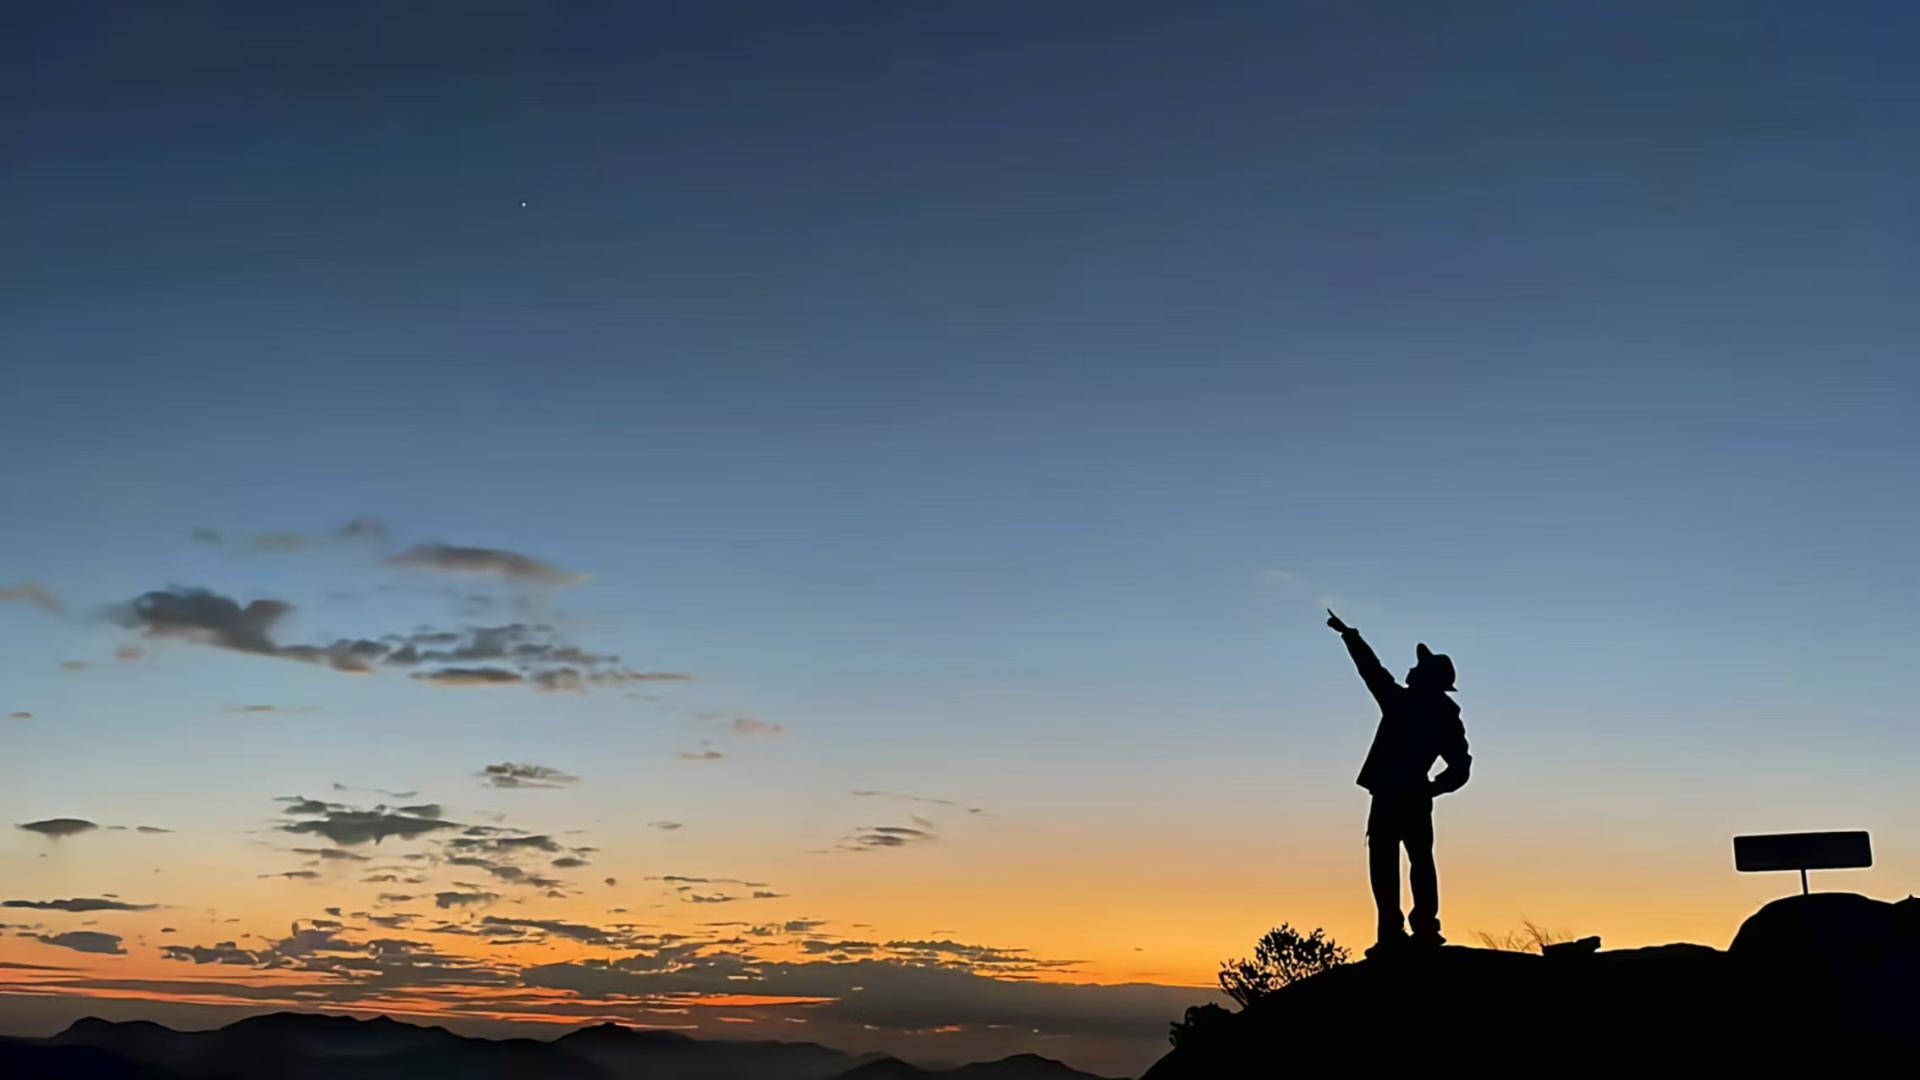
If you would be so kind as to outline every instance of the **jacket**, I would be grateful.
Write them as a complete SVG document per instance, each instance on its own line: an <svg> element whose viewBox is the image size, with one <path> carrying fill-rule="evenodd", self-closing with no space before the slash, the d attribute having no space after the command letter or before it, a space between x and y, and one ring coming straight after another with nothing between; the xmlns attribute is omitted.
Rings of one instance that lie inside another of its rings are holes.
<svg viewBox="0 0 1920 1080"><path fill-rule="evenodd" d="M1442 690L1416 690L1398 684L1356 630L1348 629L1342 636L1361 677L1383 712L1357 783L1375 795L1432 796L1459 790L1469 779L1471 758L1458 704ZM1430 768L1442 758L1447 766L1438 776L1428 779Z"/></svg>

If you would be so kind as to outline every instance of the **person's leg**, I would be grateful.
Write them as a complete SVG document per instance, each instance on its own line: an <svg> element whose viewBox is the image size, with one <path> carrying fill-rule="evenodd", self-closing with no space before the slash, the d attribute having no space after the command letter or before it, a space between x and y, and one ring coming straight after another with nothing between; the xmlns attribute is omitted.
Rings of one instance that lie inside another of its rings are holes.
<svg viewBox="0 0 1920 1080"><path fill-rule="evenodd" d="M1397 817L1388 801L1376 795L1370 808L1367 830L1369 877L1376 905L1378 921L1378 941L1383 943L1397 940L1404 934L1400 884L1400 838Z"/></svg>
<svg viewBox="0 0 1920 1080"><path fill-rule="evenodd" d="M1409 878L1413 901L1410 917L1411 929L1416 937L1436 942L1440 940L1439 901L1436 868L1433 849L1434 838L1431 802L1427 801L1424 805L1409 807L1404 819L1402 838L1408 852Z"/></svg>

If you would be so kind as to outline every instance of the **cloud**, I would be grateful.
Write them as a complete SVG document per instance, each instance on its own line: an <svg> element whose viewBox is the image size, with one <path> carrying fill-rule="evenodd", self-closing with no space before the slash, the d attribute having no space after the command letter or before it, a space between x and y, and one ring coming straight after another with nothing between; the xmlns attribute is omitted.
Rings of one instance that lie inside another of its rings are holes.
<svg viewBox="0 0 1920 1080"><path fill-rule="evenodd" d="M20 824L16 824L16 828L37 833L55 839L78 834L99 828L97 824L88 820L73 818L54 818Z"/></svg>
<svg viewBox="0 0 1920 1080"><path fill-rule="evenodd" d="M733 718L730 724L731 730L736 734L745 736L766 735L777 735L784 731L784 725L768 723L750 715L741 715Z"/></svg>
<svg viewBox="0 0 1920 1080"><path fill-rule="evenodd" d="M369 842L378 843L391 835L406 839L443 829L458 828L458 824L438 818L376 810L370 811L339 808L332 804L311 804L321 806L319 819L282 824L281 830L289 833L321 835L339 844L352 846ZM313 813L307 808L312 801L300 801L289 808L287 813Z"/></svg>
<svg viewBox="0 0 1920 1080"><path fill-rule="evenodd" d="M528 763L505 762L486 765L479 775L487 786L498 788L556 788L568 786L579 782L579 778L547 766Z"/></svg>
<svg viewBox="0 0 1920 1080"><path fill-rule="evenodd" d="M683 759L693 761L707 761L723 759L726 755L720 751L712 749L697 751L683 751L678 754Z"/></svg>
<svg viewBox="0 0 1920 1080"><path fill-rule="evenodd" d="M427 569L441 572L486 575L529 584L566 585L585 581L585 576L563 570L549 563L520 553L498 549L460 546L437 543L418 544L385 560L392 565Z"/></svg>
<svg viewBox="0 0 1920 1080"><path fill-rule="evenodd" d="M83 660L64 660L60 662L60 667L64 670L72 672L89 670L92 667L91 662Z"/></svg>
<svg viewBox="0 0 1920 1080"><path fill-rule="evenodd" d="M840 843L842 850L864 851L897 848L919 843L930 842L938 838L930 829L924 828L893 826L875 826L860 829Z"/></svg>
<svg viewBox="0 0 1920 1080"><path fill-rule="evenodd" d="M520 673L507 669L488 667L450 667L428 672L415 673L412 677L447 686L493 686L520 683L525 679Z"/></svg>
<svg viewBox="0 0 1920 1080"><path fill-rule="evenodd" d="M943 1027L1007 1027L1053 1035L1128 1036L1156 1029L1207 992L1191 988L1145 984L1102 985L1034 981L1028 976L1033 966L997 974L972 970L963 964L935 964L888 958L778 962L732 952L661 956L665 949L611 961L583 961L532 966L521 971L521 982L531 988L568 990L589 996L645 996L683 994L758 995L816 1000L804 1014L817 1019L898 1031L923 1031ZM852 952L872 943L849 943Z"/></svg>
<svg viewBox="0 0 1920 1080"><path fill-rule="evenodd" d="M373 641L340 639L329 645L277 645L270 634L275 624L294 609L290 603L268 598L256 599L243 606L229 598L203 588L177 587L146 592L115 612L115 621L153 637L174 637L244 653L326 664L342 672L361 673L372 671L372 662L387 653L387 646Z"/></svg>
<svg viewBox="0 0 1920 1080"><path fill-rule="evenodd" d="M536 673L531 679L537 689L548 692L583 692L587 687L580 671L570 666Z"/></svg>
<svg viewBox="0 0 1920 1080"><path fill-rule="evenodd" d="M418 792L414 790L395 790L373 787L362 787L349 785L335 781L330 786L332 790L340 792L359 792L379 795L393 799L411 799L417 796Z"/></svg>
<svg viewBox="0 0 1920 1080"><path fill-rule="evenodd" d="M972 806L950 799L929 797L876 789L854 789L849 793L855 797L868 798L877 798L959 808L970 814L978 815L987 813L984 809Z"/></svg>
<svg viewBox="0 0 1920 1080"><path fill-rule="evenodd" d="M153 835L162 834L171 834L176 831L168 828L146 825L140 825L135 828L136 833Z"/></svg>
<svg viewBox="0 0 1920 1080"><path fill-rule="evenodd" d="M234 941L224 941L210 947L167 945L160 947L163 959L192 962L197 965L214 964L257 966L264 962L263 956L253 951L242 949Z"/></svg>
<svg viewBox="0 0 1920 1080"><path fill-rule="evenodd" d="M542 691L585 693L592 685L657 679L684 678L670 673L651 673L617 667L620 656L592 651L562 640L551 625L514 622L492 626L474 626L458 631L421 628L410 634L387 634L383 639L390 649L381 661L390 666L447 665L436 670L422 670L416 677L453 685L503 685L520 682Z"/></svg>
<svg viewBox="0 0 1920 1080"><path fill-rule="evenodd" d="M47 944L85 953L123 955L127 952L121 945L123 938L119 935L93 931L70 931L54 935L31 935L36 939Z"/></svg>
<svg viewBox="0 0 1920 1080"><path fill-rule="evenodd" d="M500 898L498 894L481 890L472 891L442 891L435 894L435 906L442 909L467 906L486 905Z"/></svg>
<svg viewBox="0 0 1920 1080"><path fill-rule="evenodd" d="M560 845L546 834L536 834L512 836L474 836L469 828L468 834L447 841L447 847L466 852L478 851L510 854L520 851L535 851L548 854L557 854L562 850Z"/></svg>
<svg viewBox="0 0 1920 1080"><path fill-rule="evenodd" d="M134 904L108 898L90 898L81 897L40 901L16 899L0 902L0 907L40 910L57 910L69 912L125 911L144 911L157 909L157 904Z"/></svg>
<svg viewBox="0 0 1920 1080"><path fill-rule="evenodd" d="M302 854L328 861L370 861L371 857L337 848L293 848L293 853Z"/></svg>
<svg viewBox="0 0 1920 1080"><path fill-rule="evenodd" d="M64 605L50 591L35 583L27 582L9 586L0 586L0 603L19 601L30 604L49 614L56 615L64 614Z"/></svg>
<svg viewBox="0 0 1920 1080"><path fill-rule="evenodd" d="M282 657L312 663L325 663L342 672L357 674L372 673L375 663L389 651L384 644L365 639L354 640L342 639L325 646L309 645L294 645L281 647L275 654Z"/></svg>
<svg viewBox="0 0 1920 1080"><path fill-rule="evenodd" d="M533 929L593 945L611 945L619 939L602 929L585 925L552 920L522 919L486 916L481 919L482 926L519 929Z"/></svg>
<svg viewBox="0 0 1920 1080"><path fill-rule="evenodd" d="M279 650L268 634L273 625L293 609L291 604L271 599L257 599L244 606L201 587L150 591L133 600L119 615L120 621L155 636L179 636L237 651L273 655Z"/></svg>
<svg viewBox="0 0 1920 1080"><path fill-rule="evenodd" d="M23 710L17 710L9 714L10 719L25 720L33 719L33 713Z"/></svg>
<svg viewBox="0 0 1920 1080"><path fill-rule="evenodd" d="M314 535L291 531L270 531L254 534L247 539L246 547L259 552L289 554L336 542L361 540L384 543L389 535L388 527L381 519L362 514L331 533ZM191 535L195 541L220 545L224 538L216 529L195 529Z"/></svg>
<svg viewBox="0 0 1920 1080"><path fill-rule="evenodd" d="M293 880L315 880L321 876L318 872L310 870L296 870L276 873L265 873L257 876L261 878L267 878L278 877Z"/></svg>
<svg viewBox="0 0 1920 1080"><path fill-rule="evenodd" d="M202 527L192 529L189 534L191 540L201 543L220 545L225 541L221 532L215 529Z"/></svg>
<svg viewBox="0 0 1920 1080"><path fill-rule="evenodd" d="M282 531L271 531L253 535L248 541L248 546L256 551L286 553L297 551L307 546L311 542L304 534Z"/></svg>
<svg viewBox="0 0 1920 1080"><path fill-rule="evenodd" d="M588 860L575 856L570 855L553 859L550 864L556 868L569 869L584 867L590 865Z"/></svg>
<svg viewBox="0 0 1920 1080"><path fill-rule="evenodd" d="M587 677L590 683L603 683L618 684L636 682L669 681L687 681L693 678L691 674L672 672L652 672L628 669L595 672Z"/></svg>
<svg viewBox="0 0 1920 1080"><path fill-rule="evenodd" d="M667 820L657 820L646 822L647 827L663 831L675 831L684 827L684 823Z"/></svg>
<svg viewBox="0 0 1920 1080"><path fill-rule="evenodd" d="M115 658L123 662L130 662L140 660L145 654L145 650L137 646L123 645L115 649Z"/></svg>
<svg viewBox="0 0 1920 1080"><path fill-rule="evenodd" d="M336 532L336 536L343 539L364 539L378 541L385 541L389 535L389 528L383 520L369 515L362 515L354 518Z"/></svg>

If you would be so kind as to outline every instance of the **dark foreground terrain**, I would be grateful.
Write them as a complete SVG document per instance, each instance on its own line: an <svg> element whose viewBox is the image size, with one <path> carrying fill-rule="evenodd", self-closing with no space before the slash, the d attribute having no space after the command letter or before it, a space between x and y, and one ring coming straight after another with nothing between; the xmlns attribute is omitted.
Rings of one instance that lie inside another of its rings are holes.
<svg viewBox="0 0 1920 1080"><path fill-rule="evenodd" d="M1278 1076L1301 1067L1330 1066L1553 1072L1669 1075L1681 1069L1716 1076L1730 1066L1756 1067L1771 1076L1790 1066L1829 1075L1842 1062L1903 1070L1920 1054L1920 898L1891 904L1852 894L1826 893L1775 900L1747 920L1726 952L1691 944L1551 957L1453 946L1389 960L1352 963L1287 987L1240 1013L1223 1015L1187 1036L1143 1080Z"/></svg>
<svg viewBox="0 0 1920 1080"><path fill-rule="evenodd" d="M703 1041L675 1033L603 1025L576 1030L558 1039L478 1039L382 1018L367 1020L320 1014L278 1013L248 1018L213 1031L181 1032L150 1022L115 1023L89 1018L77 1021L61 1034L45 1039L0 1039L0 1076L10 1080L341 1080L780 1080L900 1080L945 1076L956 1080L1099 1080L1049 1059L1028 1055L934 1072L882 1055L855 1056L810 1043Z"/></svg>

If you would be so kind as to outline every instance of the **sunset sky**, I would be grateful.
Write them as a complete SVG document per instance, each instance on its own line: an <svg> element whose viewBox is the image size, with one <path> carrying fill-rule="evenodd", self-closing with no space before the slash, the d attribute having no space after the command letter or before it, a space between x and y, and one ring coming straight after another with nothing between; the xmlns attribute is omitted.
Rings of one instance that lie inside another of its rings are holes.
<svg viewBox="0 0 1920 1080"><path fill-rule="evenodd" d="M1920 91L1912 4L463 3L459 4L13 4L0 29L0 1032L47 1033L88 1012L206 1027L258 1007L353 1007L492 1031L499 1020L612 1020L963 1061L1029 1049L1108 1073L1142 1070L1219 966L1281 920L1364 946L1372 927L1357 771L1377 715L1321 610L1332 605L1403 672L1420 640L1454 657L1474 780L1438 807L1444 922L1456 942L1534 922L1625 946L1683 940L1724 946L1747 913L1798 882L1732 870L1736 832L1869 828L1877 865L1814 882L1898 899L1920 882L1920 744L1912 714L1920 540L1920 259Z"/></svg>

